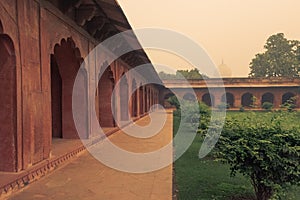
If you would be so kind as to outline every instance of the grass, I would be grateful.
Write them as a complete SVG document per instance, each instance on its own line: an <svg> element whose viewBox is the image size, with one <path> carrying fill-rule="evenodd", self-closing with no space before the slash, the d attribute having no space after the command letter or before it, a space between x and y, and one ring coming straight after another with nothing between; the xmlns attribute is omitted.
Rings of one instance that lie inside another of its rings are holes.
<svg viewBox="0 0 300 200"><path fill-rule="evenodd" d="M275 115L279 115L282 114L286 120L282 121L282 125L288 127L294 126L298 126L300 128L299 124L300 120L300 112L267 112L262 111L260 112L255 112L255 114L257 114L261 116L261 119L269 120L274 114L275 113ZM242 119L246 117L248 115L252 113L250 112L245 112L229 111L231 112L227 112L226 115L228 117L234 117L238 119Z"/></svg>
<svg viewBox="0 0 300 200"><path fill-rule="evenodd" d="M253 188L248 178L238 173L234 178L230 176L229 166L213 160L208 157L208 158L200 160L198 157L198 153L202 143L201 136L197 135L192 144L182 157L179 158L175 163L176 183L178 187L180 200L209 200L213 199L218 200L218 199L222 200L255 199ZM300 199L300 187L291 187L288 191L284 199L291 200L295 200ZM291 123L294 124L300 120L300 113L289 113L288 116L283 125L289 126ZM247 115L247 112L228 112L227 117ZM174 115L174 133L176 133L179 125L180 118ZM271 117L270 113L261 112L262 118Z"/></svg>

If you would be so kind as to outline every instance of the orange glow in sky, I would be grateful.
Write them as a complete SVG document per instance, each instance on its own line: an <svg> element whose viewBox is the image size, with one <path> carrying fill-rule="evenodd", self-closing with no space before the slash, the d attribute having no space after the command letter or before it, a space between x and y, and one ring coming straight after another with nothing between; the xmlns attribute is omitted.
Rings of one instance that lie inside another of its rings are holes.
<svg viewBox="0 0 300 200"><path fill-rule="evenodd" d="M263 47L268 37L273 34L283 32L288 39L295 39L300 40L299 12L300 4L300 0L200 0L118 0L130 23L133 28L157 27L169 29L182 33L191 38L203 47L208 53L216 65L221 64L223 58L225 64L231 68L233 76L247 76L249 72L249 64L254 56L258 53L263 51ZM157 63L166 64L178 69L191 68L185 61L175 58L170 55L161 54L157 51L146 51L153 63Z"/></svg>

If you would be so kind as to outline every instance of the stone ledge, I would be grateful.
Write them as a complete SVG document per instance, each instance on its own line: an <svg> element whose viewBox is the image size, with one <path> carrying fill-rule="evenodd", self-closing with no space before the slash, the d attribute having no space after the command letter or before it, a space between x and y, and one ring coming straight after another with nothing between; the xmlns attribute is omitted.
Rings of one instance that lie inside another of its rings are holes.
<svg viewBox="0 0 300 200"><path fill-rule="evenodd" d="M74 150L73 150L58 157L52 158L47 159L33 166L26 170L16 173L6 173L4 178L0 183L0 200L8 198L12 193L17 191L27 186L27 185L36 181L60 167L67 162L66 161L73 159L77 156L86 151L86 147L89 147L103 140L107 137L111 135L120 130L121 129L117 127L107 132L106 131L105 136L94 138L93 137L92 141L86 144L82 144ZM144 114L139 117L133 119L134 122L148 115ZM130 125L129 123L123 127Z"/></svg>
<svg viewBox="0 0 300 200"><path fill-rule="evenodd" d="M51 158L44 161L34 166L29 169L22 172L21 172L14 177L10 177L9 183L8 183L4 185L0 185L0 199L4 199L6 198L14 192L41 178L42 177L58 168L59 167L67 161L82 153L87 149L83 146L83 145L78 148L58 158L51 159Z"/></svg>

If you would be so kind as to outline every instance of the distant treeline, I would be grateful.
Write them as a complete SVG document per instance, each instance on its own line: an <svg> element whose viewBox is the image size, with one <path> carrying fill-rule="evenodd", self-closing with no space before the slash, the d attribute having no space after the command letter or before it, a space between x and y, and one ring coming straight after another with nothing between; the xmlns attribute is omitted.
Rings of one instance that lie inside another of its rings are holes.
<svg viewBox="0 0 300 200"><path fill-rule="evenodd" d="M184 79L182 78L189 79L204 79L210 78L207 75L203 74L201 74L197 68L193 68L195 69L187 70L178 70L177 69L176 74L170 74L163 72L164 71L159 72L159 77L164 80L169 79Z"/></svg>

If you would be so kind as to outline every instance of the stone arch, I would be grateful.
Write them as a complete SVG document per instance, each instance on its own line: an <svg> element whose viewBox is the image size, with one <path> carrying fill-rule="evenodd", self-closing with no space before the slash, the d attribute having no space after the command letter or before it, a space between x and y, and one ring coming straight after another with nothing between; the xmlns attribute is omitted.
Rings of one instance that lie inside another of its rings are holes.
<svg viewBox="0 0 300 200"><path fill-rule="evenodd" d="M243 107L251 107L253 104L253 94L248 92L242 95L241 103Z"/></svg>
<svg viewBox="0 0 300 200"><path fill-rule="evenodd" d="M231 107L235 107L234 106L235 99L233 94L228 92L224 94L223 93L221 100L224 104L225 103Z"/></svg>
<svg viewBox="0 0 300 200"><path fill-rule="evenodd" d="M151 105L152 101L152 92L151 87L152 86L148 87L148 106L147 111L150 112Z"/></svg>
<svg viewBox="0 0 300 200"><path fill-rule="evenodd" d="M149 96L149 90L147 86L145 86L145 112L146 114L149 110L149 98L150 94Z"/></svg>
<svg viewBox="0 0 300 200"><path fill-rule="evenodd" d="M154 91L152 86L151 89L151 101L150 108L153 109L154 101Z"/></svg>
<svg viewBox="0 0 300 200"><path fill-rule="evenodd" d="M266 102L269 102L273 104L274 102L274 95L272 93L268 92L266 94L265 92L262 96L261 103L262 104Z"/></svg>
<svg viewBox="0 0 300 200"><path fill-rule="evenodd" d="M215 99L214 95L207 93L205 93L202 97L202 102L203 102L208 106L209 106L213 107L215 103Z"/></svg>
<svg viewBox="0 0 300 200"><path fill-rule="evenodd" d="M0 34L4 33L3 32L3 26L1 20L0 21Z"/></svg>
<svg viewBox="0 0 300 200"><path fill-rule="evenodd" d="M285 103L293 97L295 97L295 94L291 92L288 92L282 95L282 104L284 104ZM295 101L294 104L296 103Z"/></svg>
<svg viewBox="0 0 300 200"><path fill-rule="evenodd" d="M84 120L80 126L83 135L80 136L83 138L88 138L88 103L87 92L88 88L87 79L88 81L87 73L85 69L79 71L80 67L83 62L83 58L81 56L80 51L76 46L72 38L69 38L61 40L60 44L56 44L54 48L54 53L51 57L51 78L54 78L51 80L52 116L52 133L53 137L60 137L68 139L73 139L78 138L77 130L74 123L72 109L72 96L73 88L76 76L78 76L80 91L82 91L86 94L78 96L79 99L82 104L82 110L80 110L82 116L84 116ZM55 131L62 132L60 133L55 133Z"/></svg>
<svg viewBox="0 0 300 200"><path fill-rule="evenodd" d="M52 137L57 138L62 138L62 80L59 71L58 65L55 58L53 54L51 54L50 58L51 68L50 66L51 74L51 102L52 108L51 106L52 114Z"/></svg>
<svg viewBox="0 0 300 200"><path fill-rule="evenodd" d="M121 121L125 121L128 120L129 115L128 113L128 109L129 91L128 80L124 72L121 77L122 77L120 81L120 99L120 107L121 117Z"/></svg>
<svg viewBox="0 0 300 200"><path fill-rule="evenodd" d="M115 103L114 99L113 92L115 85L115 81L113 71L112 71L110 66L105 69L105 70L101 77L99 77L98 88L98 97L99 113L99 122L101 127L115 127L116 125L113 114L115 110L111 110L115 107L111 103ZM105 67L108 64L104 64Z"/></svg>
<svg viewBox="0 0 300 200"><path fill-rule="evenodd" d="M132 82L131 88L131 92L133 92L131 98L131 115L132 117L136 117L138 116L137 109L138 102L137 101L138 98L137 93L137 85L135 79L133 79Z"/></svg>
<svg viewBox="0 0 300 200"><path fill-rule="evenodd" d="M144 112L144 97L143 99L144 93L144 85L143 87L141 83L140 85L139 90L139 105L140 103L139 108L139 113L141 116Z"/></svg>
<svg viewBox="0 0 300 200"><path fill-rule="evenodd" d="M3 28L0 20L0 87L0 108L1 112L0 117L0 139L1 143L0 148L0 171L13 172L17 172L17 108L17 101L16 97L17 95L16 86L17 88L16 79L16 59L14 43L9 35L3 33ZM5 160L5 162L2 161Z"/></svg>
<svg viewBox="0 0 300 200"><path fill-rule="evenodd" d="M148 101L148 106L147 111L150 112L151 110L150 111L152 104L151 105L152 101L152 92L151 87L152 86L148 87L148 99L147 97Z"/></svg>
<svg viewBox="0 0 300 200"><path fill-rule="evenodd" d="M184 93L183 99L185 100L192 101L196 101L197 98L196 98L194 94L190 93L186 93L185 95Z"/></svg>

